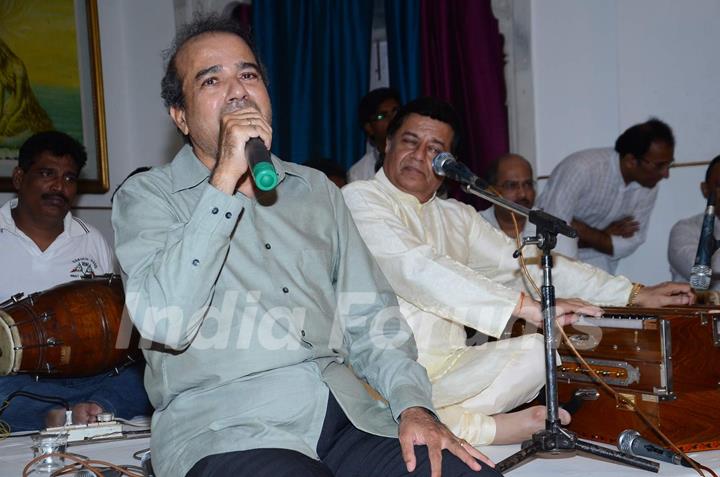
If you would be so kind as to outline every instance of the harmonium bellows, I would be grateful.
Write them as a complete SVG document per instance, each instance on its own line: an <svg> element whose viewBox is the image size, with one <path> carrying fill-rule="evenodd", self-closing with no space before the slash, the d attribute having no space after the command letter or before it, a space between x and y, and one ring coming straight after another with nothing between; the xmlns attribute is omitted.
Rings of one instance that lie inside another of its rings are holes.
<svg viewBox="0 0 720 477"><path fill-rule="evenodd" d="M657 309L631 308L605 308L601 318L584 317L575 324L564 327L566 335L595 372L620 395L641 409L659 429L685 451L720 449L720 306L690 306ZM576 391L582 390L584 396L597 396L596 400L585 401L573 415L569 428L582 437L615 444L619 432L629 428L637 430L644 436L660 444L665 445L659 436L623 401L602 388L580 363L563 342L558 348L562 363L557 370L560 403L570 400ZM521 325L516 323L512 335L517 334Z"/></svg>

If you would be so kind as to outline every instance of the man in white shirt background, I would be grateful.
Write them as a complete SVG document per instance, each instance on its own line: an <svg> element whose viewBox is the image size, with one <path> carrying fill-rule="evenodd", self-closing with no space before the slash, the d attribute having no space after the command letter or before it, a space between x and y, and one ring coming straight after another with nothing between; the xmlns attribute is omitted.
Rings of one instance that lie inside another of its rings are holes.
<svg viewBox="0 0 720 477"><path fill-rule="evenodd" d="M505 154L493 162L486 174L486 179L499 195L506 199L529 209L533 207L536 194L532 168L529 162L522 156L515 154ZM515 214L502 207L493 205L480 213L490 224L501 230L510 237L514 238L518 236L518 230L521 238L534 233L534 227L528 222L526 217ZM513 219L514 214L517 223L517 230Z"/></svg>
<svg viewBox="0 0 720 477"><path fill-rule="evenodd" d="M536 190L533 170L530 163L522 155L507 153L492 162L485 176L487 182L493 187L494 191L503 198L530 209L535 206ZM519 214L515 214L500 206L492 205L480 213L492 226L501 230L510 238L515 239L519 235L520 239L530 236L534 236L536 232L535 226L529 222L527 218ZM557 236L557 246L552 250L566 255L573 250L572 239L562 236ZM517 223L517 230L513 219L513 214Z"/></svg>
<svg viewBox="0 0 720 477"><path fill-rule="evenodd" d="M654 206L657 194L657 184L663 179L669 177L669 169L674 160L675 141L671 128L663 122L655 118L630 127L617 138L614 148L600 148L583 150L568 156L555 167L538 201L539 207L571 224L578 233L577 252L570 250L569 255L614 274L620 259L630 255L645 241L651 212Z"/></svg>
<svg viewBox="0 0 720 477"><path fill-rule="evenodd" d="M358 120L367 136L370 147L366 154L348 170L348 182L371 179L381 165L385 150L387 127L400 105L400 95L395 89L383 87L373 90L361 99L358 109Z"/></svg>
<svg viewBox="0 0 720 477"><path fill-rule="evenodd" d="M691 270L694 263L700 237L704 213L699 214L680 220L672 227L669 238L668 251L668 258L673 281L689 281ZM718 207L720 203L720 155L717 155L710 163L706 171L705 179L700 185L702 195L707 199L711 191L715 191L715 210L714 237L720 236L720 211ZM711 267L713 272L710 289L715 290L720 290L720 254L716 251L712 256Z"/></svg>
<svg viewBox="0 0 720 477"><path fill-rule="evenodd" d="M18 163L12 174L12 181L18 196L0 207L0 260L4 270L0 277L0 302L20 292L27 295L85 276L106 274L113 271L113 255L103 237L95 228L71 214L70 208L77 194L77 181L87 158L84 146L63 132L49 131L32 135L20 148ZM94 422L98 414L107 411L125 419L152 412L142 383L142 366L134 365L119 371L117 375L100 375L83 378L48 378L22 374L0 377L0 403L17 390L65 399L72 406L74 423ZM46 403L18 396L8 404L0 418L9 424L12 431L33 430L64 423L65 411Z"/></svg>

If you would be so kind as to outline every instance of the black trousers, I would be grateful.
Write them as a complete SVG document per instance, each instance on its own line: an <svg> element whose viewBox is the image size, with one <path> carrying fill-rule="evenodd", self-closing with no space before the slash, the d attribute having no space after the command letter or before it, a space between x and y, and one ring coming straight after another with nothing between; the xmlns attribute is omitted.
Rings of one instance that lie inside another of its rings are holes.
<svg viewBox="0 0 720 477"><path fill-rule="evenodd" d="M331 393L322 431L316 450L321 460L317 461L296 451L281 449L255 449L207 456L195 464L186 477L321 477L368 477L430 476L430 464L426 446L415 446L417 462L416 469L411 475L407 472L398 439L377 436L363 432L352 425ZM502 474L484 465L480 472L474 472L454 455L444 449L442 463L442 477L495 477Z"/></svg>

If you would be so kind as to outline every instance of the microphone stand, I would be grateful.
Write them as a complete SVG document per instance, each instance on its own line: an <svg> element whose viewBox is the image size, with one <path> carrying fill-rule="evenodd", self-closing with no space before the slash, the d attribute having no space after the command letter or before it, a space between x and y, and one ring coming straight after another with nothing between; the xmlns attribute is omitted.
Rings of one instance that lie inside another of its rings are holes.
<svg viewBox="0 0 720 477"><path fill-rule="evenodd" d="M531 439L522 443L521 450L498 463L495 468L502 473L509 471L530 458L574 454L578 451L632 466L641 469L658 473L659 463L629 455L577 439L574 433L563 428L560 423L557 387L555 320L555 296L552 281L552 270L553 264L551 250L555 247L558 233L574 238L578 234L566 222L540 210L531 210L489 192L480 186L478 180L469 181L461 180L465 191L525 217L536 226L536 236L524 237L520 248L513 255L516 259L525 245L536 244L542 251L543 282L541 293L544 330L545 372L545 386L547 413L545 429L534 433Z"/></svg>

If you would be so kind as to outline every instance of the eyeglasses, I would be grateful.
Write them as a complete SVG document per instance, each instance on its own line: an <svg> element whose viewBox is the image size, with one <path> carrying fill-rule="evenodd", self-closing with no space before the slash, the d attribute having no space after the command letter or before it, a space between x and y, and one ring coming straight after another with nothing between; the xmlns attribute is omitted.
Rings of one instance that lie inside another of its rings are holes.
<svg viewBox="0 0 720 477"><path fill-rule="evenodd" d="M392 110L388 111L381 111L379 112L375 115L371 117L370 121L373 122L381 121L387 118L388 119L392 119L395 115L397 112L398 108L393 108Z"/></svg>
<svg viewBox="0 0 720 477"><path fill-rule="evenodd" d="M506 181L498 185L499 188L510 192L517 192L521 190L521 189L534 190L536 182L532 180L522 181L524 182L514 181Z"/></svg>
<svg viewBox="0 0 720 477"><path fill-rule="evenodd" d="M641 157L637 160L644 162L650 166L650 167L659 172L665 171L670 169L673 165L675 161L673 160L666 162L654 162L649 160L644 157Z"/></svg>

